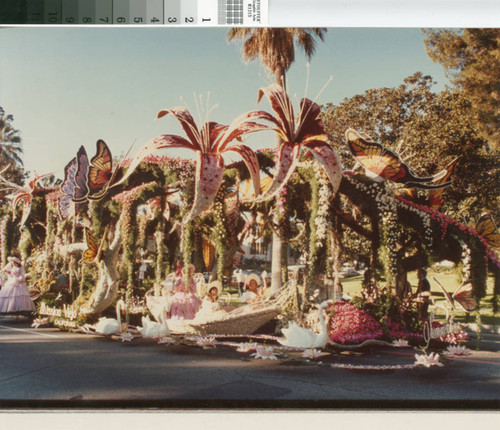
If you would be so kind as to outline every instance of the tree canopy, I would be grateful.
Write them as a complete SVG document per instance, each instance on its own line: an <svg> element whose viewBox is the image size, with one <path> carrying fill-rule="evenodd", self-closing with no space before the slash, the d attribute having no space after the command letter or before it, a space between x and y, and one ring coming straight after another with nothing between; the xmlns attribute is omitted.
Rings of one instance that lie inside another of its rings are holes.
<svg viewBox="0 0 500 430"><path fill-rule="evenodd" d="M497 148L500 141L500 133L498 125L500 114L500 29L490 29L440 30L430 29L424 30L427 52L431 59L442 64L448 76L465 98L471 102L474 122L481 134L488 142L490 147Z"/></svg>
<svg viewBox="0 0 500 430"><path fill-rule="evenodd" d="M434 83L431 77L417 73L405 79L404 83L394 88L371 89L362 94L344 100L337 107L330 103L324 107L323 117L327 133L343 159L344 168L349 169L356 163L344 143L344 132L350 127L366 133L379 143L400 153L415 172L421 175L434 174L442 169L457 156L461 157L452 177L453 185L446 190L443 210L458 219L465 215L476 219L483 210L496 211L499 203L497 188L500 173L496 155L485 150L485 141L476 130L472 120L471 103L460 93L448 90L438 93L433 92Z"/></svg>

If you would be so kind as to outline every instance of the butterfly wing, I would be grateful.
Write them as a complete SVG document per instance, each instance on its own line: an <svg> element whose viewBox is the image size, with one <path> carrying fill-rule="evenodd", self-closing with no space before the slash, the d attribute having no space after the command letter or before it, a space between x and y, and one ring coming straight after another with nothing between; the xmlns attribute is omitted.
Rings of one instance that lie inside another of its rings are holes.
<svg viewBox="0 0 500 430"><path fill-rule="evenodd" d="M445 289L441 284L436 278L433 278L439 286L441 289L446 299L449 303L451 305L452 309L455 309L454 300L452 295L448 292Z"/></svg>
<svg viewBox="0 0 500 430"><path fill-rule="evenodd" d="M402 161L398 155L374 141L366 135L358 132L352 129L346 130L346 137L349 148L351 152L358 162L366 169L374 174L386 179L396 182L404 183L413 178L408 166Z"/></svg>
<svg viewBox="0 0 500 430"><path fill-rule="evenodd" d="M89 193L88 198L93 199L98 199L103 198L112 175L112 158L111 153L106 143L102 140L98 140L96 145L97 147L97 153L91 160L88 172L88 181Z"/></svg>
<svg viewBox="0 0 500 430"><path fill-rule="evenodd" d="M444 201L442 195L445 188L440 188L438 189L434 189L430 191L429 198L429 207L438 211ZM447 182L451 176L458 161L460 157L456 157L453 161L446 166L444 176L432 182L437 185L441 185Z"/></svg>
<svg viewBox="0 0 500 430"><path fill-rule="evenodd" d="M87 198L89 192L88 185L88 179L89 161L85 149L82 145L78 152L76 157L77 163L77 170L75 176L75 187L73 197L73 202L84 202Z"/></svg>
<svg viewBox="0 0 500 430"><path fill-rule="evenodd" d="M98 254L98 247L94 236L90 230L86 228L85 229L85 238L87 245L87 250L84 252L83 257L83 261L88 262L93 262Z"/></svg>
<svg viewBox="0 0 500 430"><path fill-rule="evenodd" d="M75 181L75 177L77 169L77 160L75 156L69 163L65 166L64 171L65 174L63 182L61 185L61 194L58 198L58 207L59 215L63 220L72 215L74 215L75 208L71 198L73 198L76 185Z"/></svg>
<svg viewBox="0 0 500 430"><path fill-rule="evenodd" d="M478 305L476 300L473 295L473 288L471 283L467 281L467 283L460 285L455 292L452 297L460 306L463 310L467 312L471 312L477 309Z"/></svg>
<svg viewBox="0 0 500 430"><path fill-rule="evenodd" d="M488 213L483 213L479 219L476 225L476 230L479 235L482 236L491 247L500 247L500 235L497 230L497 227L495 223L492 215Z"/></svg>

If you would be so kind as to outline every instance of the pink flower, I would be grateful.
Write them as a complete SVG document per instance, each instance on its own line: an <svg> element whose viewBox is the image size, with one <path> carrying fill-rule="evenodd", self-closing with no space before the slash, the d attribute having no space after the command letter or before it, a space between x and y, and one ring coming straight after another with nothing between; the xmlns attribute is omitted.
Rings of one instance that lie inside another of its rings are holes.
<svg viewBox="0 0 500 430"><path fill-rule="evenodd" d="M464 346L455 346L449 345L447 349L443 354L450 356L460 356L471 355L472 353L470 349Z"/></svg>
<svg viewBox="0 0 500 430"><path fill-rule="evenodd" d="M160 344L165 344L169 345L174 344L176 343L175 339L171 338L173 337L164 336L162 337L158 337L157 339L157 343Z"/></svg>
<svg viewBox="0 0 500 430"><path fill-rule="evenodd" d="M238 352L246 353L257 349L257 344L255 343L250 343L246 342L248 343L241 343L238 348L237 351Z"/></svg>
<svg viewBox="0 0 500 430"><path fill-rule="evenodd" d="M49 317L45 317L47 318L38 318L34 319L32 324L30 325L36 329L40 326L47 325L49 322Z"/></svg>
<svg viewBox="0 0 500 430"><path fill-rule="evenodd" d="M428 368L434 366L438 366L442 368L443 364L439 362L439 354L435 353L431 353L430 355L424 354L415 354L415 360L416 358L415 365L418 366L424 366Z"/></svg>
<svg viewBox="0 0 500 430"><path fill-rule="evenodd" d="M200 346L204 347L211 346L215 346L215 337L213 336L199 336L197 339L197 345Z"/></svg>
<svg viewBox="0 0 500 430"><path fill-rule="evenodd" d="M120 338L122 342L126 341L130 342L134 337L132 334L132 333L127 332L123 332L120 334Z"/></svg>
<svg viewBox="0 0 500 430"><path fill-rule="evenodd" d="M303 351L302 356L304 358L314 359L318 358L322 356L328 355L328 353L322 352L319 350L310 348Z"/></svg>
<svg viewBox="0 0 500 430"><path fill-rule="evenodd" d="M256 352L251 355L255 357L255 359L256 359L260 358L264 360L268 359L273 360L277 360L277 358L274 354L274 351L272 347L266 347L260 345L256 347Z"/></svg>

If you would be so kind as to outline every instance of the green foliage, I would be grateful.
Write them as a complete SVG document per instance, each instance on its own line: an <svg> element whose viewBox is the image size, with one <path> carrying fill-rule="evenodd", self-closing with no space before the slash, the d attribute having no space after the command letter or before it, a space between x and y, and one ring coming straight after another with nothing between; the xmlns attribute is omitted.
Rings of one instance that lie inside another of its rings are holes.
<svg viewBox="0 0 500 430"><path fill-rule="evenodd" d="M396 296L387 288L382 288L379 292L371 283L363 286L361 291L361 295L353 298L352 303L357 308L366 312L383 326L385 334L389 334L389 326L393 323L401 323L407 332L419 332L421 329L421 323L418 317L418 311L416 305L412 302L408 300L401 300Z"/></svg>
<svg viewBox="0 0 500 430"><path fill-rule="evenodd" d="M445 189L443 210L459 220L464 214L476 219L484 209L496 212L500 202L495 185L500 182L500 166L498 162L498 156L485 150L485 141L480 135L474 124L470 101L459 93L448 90L438 93L434 93L432 77L416 73L404 80L404 83L394 88L371 89L362 94L344 100L337 106L328 103L323 110L323 119L327 133L347 169L356 163L347 146L343 144L345 131L350 127L366 133L385 146L403 154L403 159L412 156L408 163L418 175L427 175L436 173L445 167L451 160L460 154L461 158L452 176L453 186ZM420 193L425 199L430 194L427 190Z"/></svg>
<svg viewBox="0 0 500 430"><path fill-rule="evenodd" d="M4 178L18 184L22 184L25 174L23 166L22 154L23 152L21 134L13 125L14 118L12 114L7 114L1 106L0 108L0 163L2 170L5 166L10 165L10 168L2 174Z"/></svg>
<svg viewBox="0 0 500 430"><path fill-rule="evenodd" d="M500 131L498 125L498 120L500 113L500 91L499 87L500 77L500 30L496 28L490 28L482 29L472 28L463 30L427 29L423 31L426 37L425 42L428 54L433 61L441 63L447 74L463 97L471 102L474 124L480 131L482 136L489 141L491 147L498 148L500 140Z"/></svg>

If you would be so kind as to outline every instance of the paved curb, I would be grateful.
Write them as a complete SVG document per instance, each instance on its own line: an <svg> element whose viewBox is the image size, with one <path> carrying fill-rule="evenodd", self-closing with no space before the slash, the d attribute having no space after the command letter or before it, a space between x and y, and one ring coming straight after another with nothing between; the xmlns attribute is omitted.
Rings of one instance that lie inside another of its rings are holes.
<svg viewBox="0 0 500 430"><path fill-rule="evenodd" d="M483 333L500 334L500 326L498 325L490 325L485 324L481 325L481 332ZM461 324L469 331L471 331L475 333L477 332L477 324L475 323L462 324L464 323Z"/></svg>

